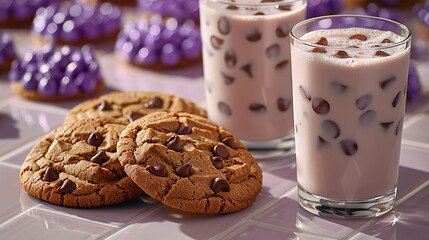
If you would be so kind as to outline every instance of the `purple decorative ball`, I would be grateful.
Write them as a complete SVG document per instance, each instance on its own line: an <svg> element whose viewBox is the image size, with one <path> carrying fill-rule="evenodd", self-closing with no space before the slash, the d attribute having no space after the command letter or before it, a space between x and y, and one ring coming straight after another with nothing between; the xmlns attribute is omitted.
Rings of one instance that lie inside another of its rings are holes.
<svg viewBox="0 0 429 240"><path fill-rule="evenodd" d="M199 20L199 5L198 0L140 0L138 5L140 10L143 11L158 14L164 17L172 17L182 21L189 19L194 20Z"/></svg>
<svg viewBox="0 0 429 240"><path fill-rule="evenodd" d="M39 8L45 7L58 1L55 0L3 0L0 3L0 26L16 27L16 24L13 25L7 24L7 20L13 20L18 22L16 23L22 23L26 22L30 18L31 18L35 15Z"/></svg>
<svg viewBox="0 0 429 240"><path fill-rule="evenodd" d="M121 28L121 20L122 14L120 8L109 3L103 3L92 6L82 5L77 2L73 2L70 6L70 2L66 2L62 5L54 4L44 8L39 9L33 22L33 32L44 36L48 36L55 41L61 40L61 41L69 43L75 43L80 40L94 41L106 36L116 33Z"/></svg>
<svg viewBox="0 0 429 240"><path fill-rule="evenodd" d="M58 88L58 84L54 79L46 77L42 77L44 78L41 78L38 84L38 88L37 89L39 93L45 96L52 96L57 94Z"/></svg>
<svg viewBox="0 0 429 240"><path fill-rule="evenodd" d="M79 89L74 82L75 81L70 80L70 78L66 76L64 76L61 80L59 88L59 94L66 96L71 96L75 95L79 93Z"/></svg>
<svg viewBox="0 0 429 240"><path fill-rule="evenodd" d="M53 96L57 95L71 97L81 93L89 94L94 91L98 83L102 81L99 66L94 55L93 49L89 46L84 46L81 48L65 46L58 49L51 47L45 48L38 52L30 52L26 53L21 61L14 61L9 76L10 81L21 83L22 87L27 90L37 91L40 95L47 96Z"/></svg>
<svg viewBox="0 0 429 240"><path fill-rule="evenodd" d="M135 22L127 25L118 37L116 44L116 49L124 58L141 66L149 66L159 63L164 66L176 66L180 63L182 59L197 60L201 55L202 48L200 32L194 21L188 20L180 24L177 20L170 18L164 20L155 16L148 21Z"/></svg>
<svg viewBox="0 0 429 240"><path fill-rule="evenodd" d="M169 43L167 43L162 47L161 52L160 58L162 63L169 66L173 66L179 63L181 56L179 50L173 44Z"/></svg>

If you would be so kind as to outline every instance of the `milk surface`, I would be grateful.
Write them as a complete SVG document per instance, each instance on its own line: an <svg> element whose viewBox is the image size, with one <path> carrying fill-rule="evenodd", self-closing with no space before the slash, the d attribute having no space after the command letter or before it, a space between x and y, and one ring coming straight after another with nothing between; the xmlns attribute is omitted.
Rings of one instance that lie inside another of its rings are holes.
<svg viewBox="0 0 429 240"><path fill-rule="evenodd" d="M403 118L405 108L407 80L410 48L403 45L388 48L404 39L394 33L360 28L335 30L320 30L309 33L299 38L309 43L317 43L323 36L328 41L327 46L310 46L298 43L291 48L293 83L296 151L297 160L298 182L302 188L314 194L327 198L338 200L363 200L384 195L396 186L397 181ZM350 38L354 35L364 35L360 37ZM339 51L347 52L339 54Z"/></svg>
<svg viewBox="0 0 429 240"><path fill-rule="evenodd" d="M289 30L296 23L304 19L306 5L299 2L286 6L272 3L246 6L239 3L260 3L260 1L235 1L234 5L220 4L205 0L200 2L200 12L203 47L204 76L206 83L207 106L209 119L223 126L242 140L253 141L264 141L278 139L293 134L292 87L291 79Z"/></svg>

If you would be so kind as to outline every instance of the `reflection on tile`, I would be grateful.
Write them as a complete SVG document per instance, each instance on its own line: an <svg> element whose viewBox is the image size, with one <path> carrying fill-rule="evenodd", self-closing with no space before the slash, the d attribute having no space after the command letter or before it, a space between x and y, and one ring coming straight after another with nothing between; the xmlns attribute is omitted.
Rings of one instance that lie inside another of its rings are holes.
<svg viewBox="0 0 429 240"><path fill-rule="evenodd" d="M0 155L7 153L12 150L17 148L30 141L47 133L54 128L62 124L64 117L63 115L42 111L44 110L36 110L27 108L20 106L9 105L0 108L0 147Z"/></svg>
<svg viewBox="0 0 429 240"><path fill-rule="evenodd" d="M358 233L351 238L349 239L352 240L380 240L380 238L374 237L366 234L360 233Z"/></svg>
<svg viewBox="0 0 429 240"><path fill-rule="evenodd" d="M87 221L82 221L43 211L36 207L25 214L20 216L12 221L0 227L0 239L4 240L8 239L12 240L19 239L60 239L64 240L66 239L75 240L80 239L84 240L91 239L95 239L110 231L112 231L114 228L107 226L94 223Z"/></svg>
<svg viewBox="0 0 429 240"><path fill-rule="evenodd" d="M40 209L50 211L54 211L60 214L66 215L72 217L95 221L119 227L126 223L138 215L148 211L152 209L157 205L156 202L148 203L141 200L148 197L147 195L139 198L133 199L124 203L110 206L106 206L94 208L68 208L51 204L37 200L41 204L39 207Z"/></svg>
<svg viewBox="0 0 429 240"><path fill-rule="evenodd" d="M418 215L402 213L396 211L391 213L380 221L370 226L362 232L368 235L376 237L380 239L399 240L404 239L423 240L427 240L429 235L429 222L428 218L429 216L423 217L420 214Z"/></svg>
<svg viewBox="0 0 429 240"><path fill-rule="evenodd" d="M397 207L394 212L391 213L380 221L364 230L363 233L383 239L407 239L420 240L428 239L429 233L429 186L420 191L412 197Z"/></svg>
<svg viewBox="0 0 429 240"><path fill-rule="evenodd" d="M0 200L0 225L6 221L17 215L21 213L22 210L19 202L21 191L23 191L20 184L19 175L19 170L4 166L0 164L0 175L2 179L0 182L0 191L1 195ZM36 203L32 205L28 207L31 207L37 205Z"/></svg>
<svg viewBox="0 0 429 240"><path fill-rule="evenodd" d="M277 225L286 228L291 229L296 232L301 232L299 233L327 237L340 238L345 236L353 231L353 229L361 226L367 222L367 220L343 220L332 218L324 218L316 216L308 212L301 207L299 205L297 201L297 191L295 191L290 194L282 198L263 212L253 218L256 221Z"/></svg>
<svg viewBox="0 0 429 240"><path fill-rule="evenodd" d="M429 179L429 173L401 166L400 167L399 171L398 188L397 199L400 199L409 193Z"/></svg>
<svg viewBox="0 0 429 240"><path fill-rule="evenodd" d="M2 129L3 130L0 136L0 139L9 139L18 138L19 136L19 130L17 126L16 127L16 122L9 114L2 112L0 112L0 116L1 124L0 126Z"/></svg>
<svg viewBox="0 0 429 240"><path fill-rule="evenodd" d="M255 220L261 222L273 224L304 233L315 235L338 238L342 238L353 232L353 229L356 229L362 226L370 220L368 219L360 219L346 220L331 218L319 217L312 214L300 207L297 201L297 191L293 191L292 193L284 197L264 211L253 218ZM400 166L398 188L398 199L400 199L412 191L417 187L426 182L429 178L429 173L416 170ZM429 199L425 199L421 201L429 202ZM406 205L401 205L402 207Z"/></svg>
<svg viewBox="0 0 429 240"><path fill-rule="evenodd" d="M1 161L1 162L6 163L19 167L21 167L21 166L25 159L28 154L38 141L39 141L43 138L37 138L36 140L26 144L17 152L12 153L12 155L5 155L4 154L5 158L0 157Z"/></svg>
<svg viewBox="0 0 429 240"><path fill-rule="evenodd" d="M254 204L248 208L238 213L223 215L200 215L181 212L168 207L162 206L154 213L137 221L137 222L128 226L109 238L110 239L125 239L132 238L136 236L144 236L145 239L208 239L225 230L238 222L242 219L250 214L257 209L274 199L261 193Z"/></svg>
<svg viewBox="0 0 429 240"><path fill-rule="evenodd" d="M424 171L429 173L429 158L427 157L429 154L429 149L427 149L416 147L408 146L404 145L401 149L401 153L400 164L403 166L421 171Z"/></svg>
<svg viewBox="0 0 429 240"><path fill-rule="evenodd" d="M263 187L262 192L269 194L273 196L278 197L284 193L296 187L297 183L296 182L296 165L293 166L278 168L274 170L263 171Z"/></svg>
<svg viewBox="0 0 429 240"><path fill-rule="evenodd" d="M258 163L264 172L267 171L275 169L282 168L288 166L295 168L296 168L296 155L294 154L292 155L284 158L278 159L264 159L258 160Z"/></svg>
<svg viewBox="0 0 429 240"><path fill-rule="evenodd" d="M281 159L268 159L258 160L259 165L263 171L263 187L262 192L273 196L278 197L288 191L296 187L296 166L295 155L294 155Z"/></svg>
<svg viewBox="0 0 429 240"><path fill-rule="evenodd" d="M398 207L398 212L402 213L413 214L419 214L423 216L429 221L429 177L428 179L425 183L426 187L421 190L416 194ZM429 229L429 224L428 226L428 231Z"/></svg>
<svg viewBox="0 0 429 240"><path fill-rule="evenodd" d="M424 114L426 115L421 114L413 119L410 119L410 125L404 128L403 135L403 142L406 144L414 144L423 145L427 147L429 147L429 131L427 127L429 124L429 115Z"/></svg>
<svg viewBox="0 0 429 240"><path fill-rule="evenodd" d="M301 233L295 232L285 229L279 228L275 226L266 225L253 222L247 222L226 236L221 238L223 239L245 240L252 239L267 239L271 240L296 239L306 239L310 240L317 239L327 239L329 238L324 238Z"/></svg>

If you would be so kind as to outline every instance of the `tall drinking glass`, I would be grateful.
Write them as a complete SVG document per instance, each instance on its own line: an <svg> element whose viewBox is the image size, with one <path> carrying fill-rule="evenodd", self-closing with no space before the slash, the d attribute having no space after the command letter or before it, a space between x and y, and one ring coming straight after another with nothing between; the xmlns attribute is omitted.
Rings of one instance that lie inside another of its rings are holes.
<svg viewBox="0 0 429 240"><path fill-rule="evenodd" d="M297 177L299 188L299 202L306 209L315 214L347 218L352 217L369 217L378 216L390 210L394 204L398 175L401 140L406 98L411 36L409 29L403 24L386 19L366 16L339 15L320 17L303 21L294 26L291 31L291 45L294 113L297 168Z"/></svg>
<svg viewBox="0 0 429 240"><path fill-rule="evenodd" d="M294 146L293 129L292 90L290 60L290 44L289 31L292 26L305 18L306 0L280 0L276 1L246 0L229 1L225 0L200 0L200 22L203 46L204 79L206 84L206 97L208 116L211 120L223 126L232 132L251 149L268 149L289 148Z"/></svg>

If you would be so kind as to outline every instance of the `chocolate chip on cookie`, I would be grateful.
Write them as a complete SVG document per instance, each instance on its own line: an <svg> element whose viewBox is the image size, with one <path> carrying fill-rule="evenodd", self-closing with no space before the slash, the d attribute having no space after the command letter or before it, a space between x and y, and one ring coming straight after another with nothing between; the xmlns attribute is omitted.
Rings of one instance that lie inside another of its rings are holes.
<svg viewBox="0 0 429 240"><path fill-rule="evenodd" d="M145 102L145 107L150 108L161 108L163 105L163 101L160 97L156 96L153 96L146 104Z"/></svg>
<svg viewBox="0 0 429 240"><path fill-rule="evenodd" d="M49 167L47 167L44 173L43 177L43 181L53 181L57 179L58 179L59 175L58 174L53 168Z"/></svg>
<svg viewBox="0 0 429 240"><path fill-rule="evenodd" d="M152 174L156 176L163 177L165 177L167 173L165 167L162 165L158 165L154 166L150 165L148 165L144 168Z"/></svg>
<svg viewBox="0 0 429 240"><path fill-rule="evenodd" d="M20 174L21 184L28 193L39 199L55 204L70 207L91 207L107 205L123 202L137 196L142 191L125 173L123 168L119 162L116 147L119 135L129 122L124 119L116 119L105 117L90 118L67 123L46 135L30 152L22 165Z"/></svg>
<svg viewBox="0 0 429 240"><path fill-rule="evenodd" d="M112 110L112 108L109 103L103 100L99 102L97 109L100 111L105 111Z"/></svg>
<svg viewBox="0 0 429 240"><path fill-rule="evenodd" d="M188 163L185 164L180 166L175 169L175 173L180 177L189 177L191 174L192 165Z"/></svg>
<svg viewBox="0 0 429 240"><path fill-rule="evenodd" d="M192 128L188 126L180 126L176 132L177 134L184 135L188 135L192 133Z"/></svg>
<svg viewBox="0 0 429 240"><path fill-rule="evenodd" d="M64 193L69 193L73 192L76 188L76 184L72 181L68 179L66 179L62 184L57 190L59 191L57 192Z"/></svg>
<svg viewBox="0 0 429 240"><path fill-rule="evenodd" d="M211 160L213 165L216 169L220 169L223 168L223 158L219 156L215 156L211 158Z"/></svg>
<svg viewBox="0 0 429 240"><path fill-rule="evenodd" d="M102 136L101 136L97 133L91 133L88 138L87 141L87 143L93 146L97 146L98 147L102 142Z"/></svg>
<svg viewBox="0 0 429 240"><path fill-rule="evenodd" d="M215 178L211 186L212 190L216 193L218 193L222 191L225 192L229 192L230 190L230 186L227 180L226 180L222 178L216 177L218 178Z"/></svg>
<svg viewBox="0 0 429 240"><path fill-rule="evenodd" d="M102 150L97 153L92 157L91 157L90 161L94 163L96 163L100 165L101 165L108 160L109 160L109 158L106 153L106 152Z"/></svg>
<svg viewBox="0 0 429 240"><path fill-rule="evenodd" d="M257 162L239 140L223 128L202 117L188 113L156 112L147 115L129 124L121 134L117 147L119 159L125 171L136 184L149 195L170 207L190 212L211 214L236 212L248 207L254 202L262 187L262 172ZM192 133L187 135L188 129L192 129Z"/></svg>

